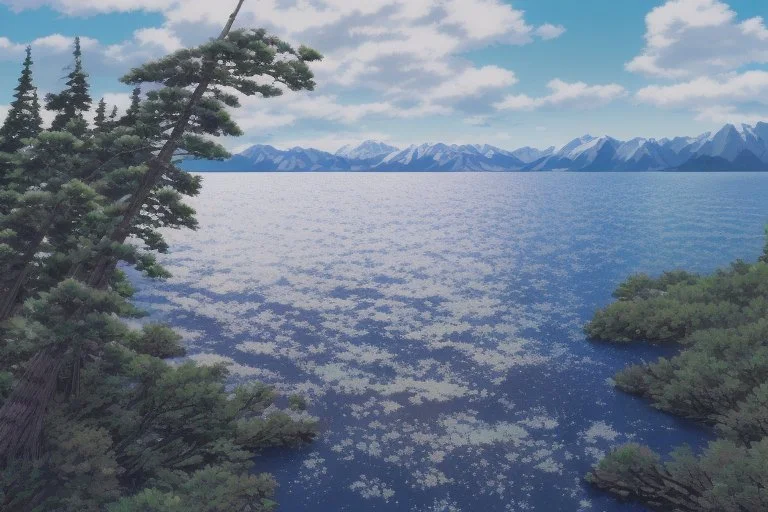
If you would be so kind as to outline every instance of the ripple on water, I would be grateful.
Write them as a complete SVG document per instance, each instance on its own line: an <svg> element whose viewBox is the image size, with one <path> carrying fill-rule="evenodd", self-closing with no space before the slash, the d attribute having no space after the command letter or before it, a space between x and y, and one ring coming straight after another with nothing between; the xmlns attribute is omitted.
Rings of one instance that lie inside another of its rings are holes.
<svg viewBox="0 0 768 512"><path fill-rule="evenodd" d="M175 277L162 284L132 276L138 287L137 301L157 318L178 326L193 358L201 363L230 362L234 380L263 380L285 392L306 394L323 428L321 439L305 450L291 455L270 455L258 460L259 468L277 473L283 510L404 510L408 511L535 510L640 510L597 494L583 485L582 476L608 449L633 439L664 451L681 442L701 444L708 434L613 390L609 377L626 363L654 357L655 351L644 347L620 348L586 343L580 328L596 308L606 304L615 285L632 271L658 272L677 266L707 272L738 257L754 260L762 245L762 224L768 217L768 176L753 174L424 174L206 174L202 194L193 201L200 223L199 231L168 233L172 253L162 259Z"/></svg>

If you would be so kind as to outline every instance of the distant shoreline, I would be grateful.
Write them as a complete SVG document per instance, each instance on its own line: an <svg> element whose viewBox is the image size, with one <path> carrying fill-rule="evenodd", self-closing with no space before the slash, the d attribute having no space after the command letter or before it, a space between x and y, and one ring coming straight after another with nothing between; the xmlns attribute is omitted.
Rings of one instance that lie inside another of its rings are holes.
<svg viewBox="0 0 768 512"><path fill-rule="evenodd" d="M637 171L618 171L614 170L604 171L591 170L587 171L559 171L555 170L539 171L525 171L521 170L499 171L470 170L464 171L454 171L426 170L422 171L404 170L385 171L381 170L361 171L337 170L308 170L286 171L275 170L265 171L242 171L226 170L222 171L210 170L189 170L185 172L205 174L734 174L738 173L755 174L768 173L768 170L753 170L695 171L667 170Z"/></svg>

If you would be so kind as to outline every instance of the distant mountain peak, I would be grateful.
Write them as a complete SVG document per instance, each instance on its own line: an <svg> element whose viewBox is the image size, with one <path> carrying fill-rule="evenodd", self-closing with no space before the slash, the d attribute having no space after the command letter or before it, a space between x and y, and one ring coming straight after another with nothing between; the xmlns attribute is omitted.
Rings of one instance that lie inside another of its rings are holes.
<svg viewBox="0 0 768 512"><path fill-rule="evenodd" d="M311 148L294 147L287 150L281 150L269 145L255 145L223 162L187 161L183 167L189 170L266 171L546 171L554 170L573 171L643 171L688 170L715 171L729 170L768 171L768 123L760 122L753 126L742 124L726 124L717 131L705 133L695 137L677 137L657 139L638 137L623 141L605 135L597 137L588 134L574 139L558 149L551 147L544 149L524 147L510 151L488 144L461 144L431 143L413 144L403 149L375 140L367 140L357 145L348 145L341 148L334 154Z"/></svg>
<svg viewBox="0 0 768 512"><path fill-rule="evenodd" d="M398 148L377 140L367 140L356 146L350 145L346 145L336 151L335 155L338 156L355 160L368 160L381 157L400 150Z"/></svg>

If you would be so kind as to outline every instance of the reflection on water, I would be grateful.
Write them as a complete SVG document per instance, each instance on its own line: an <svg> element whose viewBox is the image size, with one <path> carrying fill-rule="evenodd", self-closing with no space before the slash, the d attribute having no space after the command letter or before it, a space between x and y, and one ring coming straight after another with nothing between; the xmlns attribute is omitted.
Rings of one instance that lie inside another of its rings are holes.
<svg viewBox="0 0 768 512"><path fill-rule="evenodd" d="M236 380L261 379L288 393L301 392L310 399L310 412L320 418L323 430L320 440L297 455L268 455L259 460L259 469L275 472L280 482L279 501L285 511L392 510L402 511L641 510L594 493L582 483L583 474L610 448L632 439L665 451L682 441L700 445L708 438L707 432L653 410L645 402L614 392L609 377L626 363L655 357L659 349L595 345L585 342L581 327L595 309L609 302L614 286L631 271L659 272L676 266L707 272L736 258L755 259L762 248L762 223L768 219L768 176L750 174L206 174L202 195L194 201L201 230L168 234L173 253L162 259L175 276L164 284L137 279L139 304L181 329L193 358L201 362L229 361Z"/></svg>

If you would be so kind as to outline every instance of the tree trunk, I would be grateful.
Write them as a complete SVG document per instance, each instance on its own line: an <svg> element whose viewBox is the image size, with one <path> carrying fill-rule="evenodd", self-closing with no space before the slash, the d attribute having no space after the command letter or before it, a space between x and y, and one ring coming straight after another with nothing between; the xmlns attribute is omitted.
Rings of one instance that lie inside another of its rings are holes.
<svg viewBox="0 0 768 512"><path fill-rule="evenodd" d="M38 353L29 363L25 373L11 395L0 409L0 461L8 460L16 457L37 458L40 454L40 438L47 409L56 390L58 374L63 364L64 349L58 349L47 349Z"/></svg>
<svg viewBox="0 0 768 512"><path fill-rule="evenodd" d="M49 231L51 227L54 223L62 205L62 201L60 199L53 207L28 247L10 266L8 275L2 277L4 281L0 290L0 324L12 315L16 302L30 271L33 260Z"/></svg>
<svg viewBox="0 0 768 512"><path fill-rule="evenodd" d="M216 62L208 61L203 64L201 72L201 80L193 92L182 114L171 133L168 140L158 154L150 160L147 171L144 175L137 190L133 195L120 222L108 238L111 242L122 244L127 238L135 218L141 210L151 192L171 162L179 142L187 128L195 108L209 87ZM96 263L90 273L87 283L91 286L103 289L107 285L113 257L106 255L98 256ZM224 39L228 35L245 0L239 0L237 6L230 16L218 39Z"/></svg>

